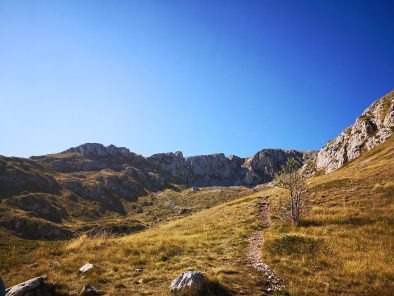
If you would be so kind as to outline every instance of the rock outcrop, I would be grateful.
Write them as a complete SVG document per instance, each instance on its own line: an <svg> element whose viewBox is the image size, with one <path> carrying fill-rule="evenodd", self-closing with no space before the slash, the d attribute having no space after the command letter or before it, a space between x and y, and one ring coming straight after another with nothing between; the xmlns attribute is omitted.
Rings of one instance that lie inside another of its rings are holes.
<svg viewBox="0 0 394 296"><path fill-rule="evenodd" d="M243 185L250 186L259 184L265 182L271 181L280 170L282 166L286 163L288 159L293 158L302 166L305 156L303 152L292 150L270 149L264 149L248 158L242 158L232 155L227 157L222 153L207 155L198 155L184 158L181 152L156 154L149 157L147 159L151 166L156 168L163 175L190 186L197 186L201 187L210 186L224 186Z"/></svg>
<svg viewBox="0 0 394 296"><path fill-rule="evenodd" d="M318 153L316 163L316 169L328 172L334 171L342 166L346 163L358 157L364 152L369 150L382 143L394 133L394 90L376 101L368 108L364 112L356 121L353 125L344 130L340 135L326 144Z"/></svg>
<svg viewBox="0 0 394 296"><path fill-rule="evenodd" d="M196 186L206 186L219 185L223 186L240 185L241 158L233 157L229 158L221 153L216 154L186 157L186 163L188 174L188 184Z"/></svg>
<svg viewBox="0 0 394 296"><path fill-rule="evenodd" d="M2 227L13 232L17 236L27 239L43 239L47 240L70 239L75 233L66 227L60 224L56 224L45 220L31 217L17 216L7 216L2 213L0 216L0 227Z"/></svg>
<svg viewBox="0 0 394 296"><path fill-rule="evenodd" d="M149 157L144 157L131 152L125 148L91 143L87 143L60 153L32 157L28 159L0 156L0 211L6 215L0 215L0 226L21 237L32 239L67 239L78 233L83 232L93 236L102 233L124 234L141 230L141 225L125 225L121 227L110 225L95 225L94 220L107 214L126 215L129 211L141 212L142 208L133 208L132 204L142 196L169 188L180 187L230 186L237 185L253 186L272 180L289 158L294 158L301 167L306 154L294 150L264 149L246 159L232 155L228 157L222 153L184 157L181 152L155 154ZM69 227L75 220L89 221L89 227ZM179 214L184 215L188 209L180 209Z"/></svg>
<svg viewBox="0 0 394 296"><path fill-rule="evenodd" d="M68 152L73 153L77 152L84 156L89 156L87 157L96 156L103 157L108 156L129 157L133 155L135 155L126 148L124 147L117 147L113 145L105 146L101 144L95 143L86 143L77 147L73 147L63 152L67 153Z"/></svg>
<svg viewBox="0 0 394 296"><path fill-rule="evenodd" d="M251 157L247 158L243 166L248 169L242 180L242 184L251 185L256 185L265 182L271 181L280 171L282 167L289 159L293 158L298 164L300 168L303 164L304 154L301 152L293 150L269 149L264 149L255 154Z"/></svg>
<svg viewBox="0 0 394 296"><path fill-rule="evenodd" d="M153 167L157 168L158 171L162 172L162 174L179 181L179 182L186 183L188 178L188 173L186 169L186 162L183 156L182 152L178 151L177 152L161 153L155 154L147 158L148 163Z"/></svg>
<svg viewBox="0 0 394 296"><path fill-rule="evenodd" d="M51 174L46 171L46 168L39 163L28 159L12 157L8 158L0 156L0 197L17 195L23 192L33 192L54 193L58 193L61 188L57 181Z"/></svg>
<svg viewBox="0 0 394 296"><path fill-rule="evenodd" d="M54 195L43 193L27 193L29 194L24 194L10 198L5 201L5 204L9 205L16 208L22 209L22 210L35 213L38 216L44 219L54 222L60 222L69 216L63 205L59 203Z"/></svg>

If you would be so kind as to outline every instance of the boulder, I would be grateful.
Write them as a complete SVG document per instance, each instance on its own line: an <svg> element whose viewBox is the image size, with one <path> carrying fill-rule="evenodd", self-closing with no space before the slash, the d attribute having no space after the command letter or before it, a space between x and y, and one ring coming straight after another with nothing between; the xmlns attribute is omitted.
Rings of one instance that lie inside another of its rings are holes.
<svg viewBox="0 0 394 296"><path fill-rule="evenodd" d="M97 296L102 294L98 292L97 292L95 288L89 284L86 284L82 289L79 295L82 296Z"/></svg>
<svg viewBox="0 0 394 296"><path fill-rule="evenodd" d="M53 296L60 295L56 292L54 284L50 284L46 283L47 276L40 276L42 277L37 277L16 285L8 289L7 288L6 296Z"/></svg>
<svg viewBox="0 0 394 296"><path fill-rule="evenodd" d="M197 271L187 271L184 272L171 282L170 291L174 293L195 293L202 292L206 290L208 285L208 281L204 273Z"/></svg>

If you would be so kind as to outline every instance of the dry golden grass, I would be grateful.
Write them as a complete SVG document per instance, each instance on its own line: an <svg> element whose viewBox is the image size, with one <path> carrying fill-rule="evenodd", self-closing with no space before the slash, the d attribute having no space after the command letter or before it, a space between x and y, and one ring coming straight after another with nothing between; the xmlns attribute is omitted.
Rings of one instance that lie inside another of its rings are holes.
<svg viewBox="0 0 394 296"><path fill-rule="evenodd" d="M245 295L263 295L261 279L246 262L244 250L248 243L247 238L252 231L257 228L256 209L255 205L261 193L255 192L248 196L169 222L139 233L124 237L102 237L90 238L83 236L75 240L55 246L46 245L36 246L29 256L29 263L37 261L37 267L26 269L26 265L19 264L18 268L9 267L8 272L4 278L6 283L13 284L39 274L47 273L50 279L62 284L65 290L79 289L88 282L105 291L110 295L167 295L170 282L180 273L187 270L194 269L206 272L211 280L218 279L227 289L238 292L243 291ZM96 265L92 272L83 277L78 274L78 269L88 261ZM61 265L58 269L48 270L48 264L56 259ZM143 273L134 272L138 268L143 268ZM140 279L144 280L142 284L137 283Z"/></svg>
<svg viewBox="0 0 394 296"><path fill-rule="evenodd" d="M394 295L394 262L393 258L394 234L394 207L393 203L394 191L394 138L392 137L384 144L334 173L309 179L310 184L312 205L308 215L298 227L282 221L276 221L272 227L265 232L266 243L263 252L264 259L276 269L287 285L291 295ZM274 200L277 205L279 200Z"/></svg>
<svg viewBox="0 0 394 296"><path fill-rule="evenodd" d="M291 295L394 295L393 250L393 224L394 138L334 173L309 179L311 205L308 216L297 227L278 219L279 200L286 192L275 188L254 192L250 190L228 189L217 191L208 188L196 193L166 191L159 195L142 198L140 202L154 201L154 205L143 207L144 212L130 216L151 225L146 231L123 237L107 236L91 238L85 236L66 242L0 241L0 266L3 278L9 286L44 273L48 274L50 280L60 283L64 290L80 289L87 282L111 295L167 295L170 282L182 271L196 269L206 272L211 279L216 279L236 295L263 295L264 281L246 262L245 251L248 244L247 238L258 227L256 204L261 196L270 196L273 206L270 214L273 225L265 231L265 246L262 252L264 258L283 280ZM91 272L83 276L78 274L78 269L88 261L96 266ZM191 208L192 212L183 217L177 214L180 207ZM51 270L47 268L52 261L59 261L61 267ZM121 217L114 216L110 222L120 221ZM27 268L33 261L38 263L36 267ZM135 272L140 267L144 272ZM143 284L137 283L142 278Z"/></svg>

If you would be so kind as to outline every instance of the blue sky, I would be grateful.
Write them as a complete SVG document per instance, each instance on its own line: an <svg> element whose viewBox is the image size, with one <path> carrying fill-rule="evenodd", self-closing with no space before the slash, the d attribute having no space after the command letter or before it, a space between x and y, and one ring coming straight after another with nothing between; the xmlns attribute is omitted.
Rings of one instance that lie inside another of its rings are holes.
<svg viewBox="0 0 394 296"><path fill-rule="evenodd" d="M143 155L180 150L186 155L204 154L220 152L248 156L263 148L318 149L355 120L358 115L376 99L394 88L394 6L392 1L308 1L301 0L221 1L149 1L0 1L0 154L11 156L28 156L56 152L87 142L96 142L126 147Z"/></svg>

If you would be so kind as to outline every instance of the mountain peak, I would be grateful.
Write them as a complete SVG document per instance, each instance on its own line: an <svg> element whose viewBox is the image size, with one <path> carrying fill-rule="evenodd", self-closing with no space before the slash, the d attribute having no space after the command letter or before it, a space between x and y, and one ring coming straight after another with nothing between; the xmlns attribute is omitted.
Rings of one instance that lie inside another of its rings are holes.
<svg viewBox="0 0 394 296"><path fill-rule="evenodd" d="M325 144L318 154L317 159L316 166L318 170L323 170L326 172L330 172L339 168L349 161L359 157L365 151L367 151L382 143L393 134L394 128L394 91L392 91L374 102L371 106L366 109L362 115L358 117L354 124L343 131L339 136Z"/></svg>
<svg viewBox="0 0 394 296"><path fill-rule="evenodd" d="M120 156L127 157L132 155L132 154L128 148L122 147L117 147L113 145L105 146L103 144L97 143L87 143L74 147L70 148L64 152L80 153L84 156Z"/></svg>

